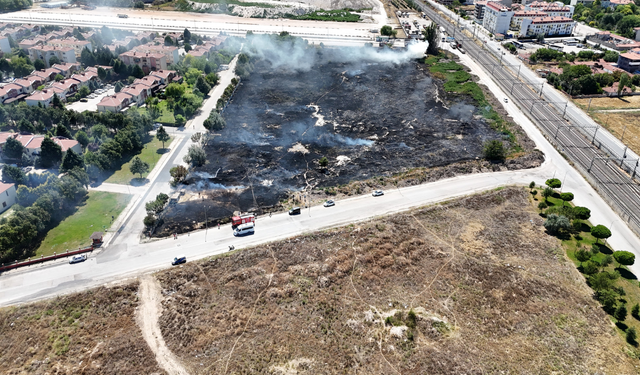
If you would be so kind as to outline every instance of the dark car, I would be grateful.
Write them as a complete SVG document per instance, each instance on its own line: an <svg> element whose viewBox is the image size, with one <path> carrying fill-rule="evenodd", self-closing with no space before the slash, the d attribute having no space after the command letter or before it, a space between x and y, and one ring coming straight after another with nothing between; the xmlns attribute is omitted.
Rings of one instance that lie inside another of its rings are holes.
<svg viewBox="0 0 640 375"><path fill-rule="evenodd" d="M289 210L289 215L296 215L301 213L301 208L299 207L295 207Z"/></svg>
<svg viewBox="0 0 640 375"><path fill-rule="evenodd" d="M181 256L175 257L171 264L174 265L178 265L184 263L186 263L186 256L182 255Z"/></svg>

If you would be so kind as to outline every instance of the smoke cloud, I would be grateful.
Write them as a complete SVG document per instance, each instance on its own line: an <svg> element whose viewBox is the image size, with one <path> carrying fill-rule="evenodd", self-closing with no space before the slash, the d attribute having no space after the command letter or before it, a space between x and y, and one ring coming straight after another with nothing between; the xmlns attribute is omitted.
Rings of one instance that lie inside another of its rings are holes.
<svg viewBox="0 0 640 375"><path fill-rule="evenodd" d="M268 35L256 35L251 38L251 43L248 49L248 53L270 63L272 68L278 70L286 70L295 72L311 70L315 64L331 62L342 63L387 63L399 65L423 56L428 46L427 42L419 41L411 44L405 49L397 49L366 47L332 48L317 48L316 53L312 53L315 46L309 45L307 41L300 38L288 37L275 37ZM354 69L347 72L348 76L357 75L360 69Z"/></svg>

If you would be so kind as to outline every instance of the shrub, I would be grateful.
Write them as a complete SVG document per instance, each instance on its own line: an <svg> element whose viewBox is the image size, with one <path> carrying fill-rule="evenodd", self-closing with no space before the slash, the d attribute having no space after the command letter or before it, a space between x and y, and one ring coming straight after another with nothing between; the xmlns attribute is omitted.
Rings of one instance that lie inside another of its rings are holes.
<svg viewBox="0 0 640 375"><path fill-rule="evenodd" d="M604 239L608 238L612 235L611 234L610 230L606 227L602 225L597 225L592 227L590 231L593 236L597 238L597 244L599 241L599 239Z"/></svg>
<svg viewBox="0 0 640 375"><path fill-rule="evenodd" d="M590 219L590 209L583 207L577 206L573 208L574 214L577 219L586 220Z"/></svg>
<svg viewBox="0 0 640 375"><path fill-rule="evenodd" d="M557 233L564 230L568 230L570 227L570 221L564 216L560 216L556 214L549 214L547 219L544 223L544 227L551 233Z"/></svg>
<svg viewBox="0 0 640 375"><path fill-rule="evenodd" d="M634 327L628 327L626 331L626 339L628 343L632 345L637 346L637 340L636 342L637 336L637 335L636 331Z"/></svg>
<svg viewBox="0 0 640 375"><path fill-rule="evenodd" d="M551 178L553 179L549 179L544 183L548 186L553 189L560 188L561 186L562 185L560 180L556 178Z"/></svg>
<svg viewBox="0 0 640 375"><path fill-rule="evenodd" d="M492 140L484 143L483 150L484 157L488 160L499 161L503 161L506 157L506 152L504 146L502 142L498 140Z"/></svg>

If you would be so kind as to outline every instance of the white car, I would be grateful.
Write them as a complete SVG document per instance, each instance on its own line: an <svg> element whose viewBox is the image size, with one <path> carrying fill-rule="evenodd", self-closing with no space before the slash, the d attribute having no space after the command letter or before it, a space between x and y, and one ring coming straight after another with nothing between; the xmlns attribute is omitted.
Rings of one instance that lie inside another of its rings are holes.
<svg viewBox="0 0 640 375"><path fill-rule="evenodd" d="M327 201L322 205L325 207L330 207L335 206L335 202L333 200L329 200Z"/></svg>
<svg viewBox="0 0 640 375"><path fill-rule="evenodd" d="M72 257L69 261L69 264L80 263L78 262L83 262L87 259L87 255L85 254L79 254L81 255L76 255Z"/></svg>
<svg viewBox="0 0 640 375"><path fill-rule="evenodd" d="M504 98L504 102L507 103L508 103L508 98Z"/></svg>
<svg viewBox="0 0 640 375"><path fill-rule="evenodd" d="M384 192L381 190L376 190L371 194L375 197L384 195Z"/></svg>

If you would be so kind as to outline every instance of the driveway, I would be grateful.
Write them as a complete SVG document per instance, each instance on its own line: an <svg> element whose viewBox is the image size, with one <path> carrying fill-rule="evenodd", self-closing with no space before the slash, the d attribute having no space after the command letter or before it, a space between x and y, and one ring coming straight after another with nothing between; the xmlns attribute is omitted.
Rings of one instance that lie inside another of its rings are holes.
<svg viewBox="0 0 640 375"><path fill-rule="evenodd" d="M70 110L73 110L77 112L92 111L97 111L97 105L104 97L115 94L114 89L109 89L102 94L98 94L98 96L92 99L87 97L88 101L84 102L78 101L67 105L66 108Z"/></svg>

